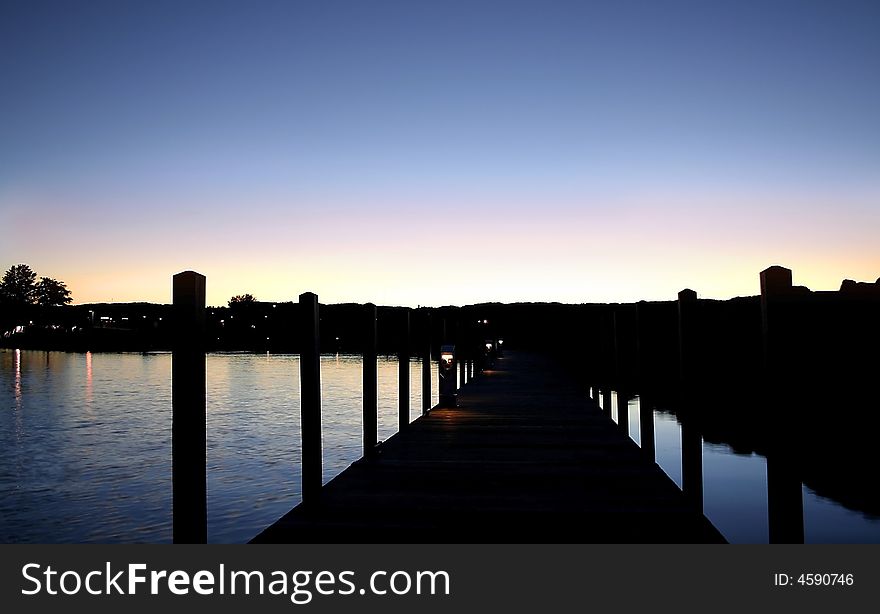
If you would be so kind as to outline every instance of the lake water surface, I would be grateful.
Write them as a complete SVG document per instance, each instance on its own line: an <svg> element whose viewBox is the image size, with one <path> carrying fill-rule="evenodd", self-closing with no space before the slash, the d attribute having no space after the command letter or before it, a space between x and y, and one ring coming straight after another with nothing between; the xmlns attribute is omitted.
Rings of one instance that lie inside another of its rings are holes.
<svg viewBox="0 0 880 614"><path fill-rule="evenodd" d="M96 354L0 350L0 541L7 543L60 542L171 542L171 354ZM212 354L207 356L208 539L220 543L247 541L300 502L299 363L296 355ZM766 543L768 539L766 460L758 455L737 455L727 446L703 442L704 512L731 543ZM329 480L361 455L361 360L359 356L322 356L324 480ZM806 542L880 543L880 520L844 508L803 488ZM657 462L680 487L682 478L680 427L673 414L653 412ZM397 429L397 358L379 357L379 440L391 436ZM414 359L411 368L411 420L420 415L421 364ZM640 444L639 398L628 402L630 436ZM432 365L432 406L437 403L436 364ZM612 394L612 418L617 418L617 398Z"/></svg>

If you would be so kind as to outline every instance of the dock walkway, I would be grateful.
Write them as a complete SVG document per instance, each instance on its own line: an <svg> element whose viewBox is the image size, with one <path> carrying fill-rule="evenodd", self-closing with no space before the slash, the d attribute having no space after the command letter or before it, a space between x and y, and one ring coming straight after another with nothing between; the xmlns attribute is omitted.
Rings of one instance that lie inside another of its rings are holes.
<svg viewBox="0 0 880 614"><path fill-rule="evenodd" d="M359 460L323 487L319 505L297 506L252 541L266 543L717 543L725 540L702 514L691 508L675 483L629 438L546 356L511 352L460 391L458 408L435 408L383 443L375 460Z"/></svg>

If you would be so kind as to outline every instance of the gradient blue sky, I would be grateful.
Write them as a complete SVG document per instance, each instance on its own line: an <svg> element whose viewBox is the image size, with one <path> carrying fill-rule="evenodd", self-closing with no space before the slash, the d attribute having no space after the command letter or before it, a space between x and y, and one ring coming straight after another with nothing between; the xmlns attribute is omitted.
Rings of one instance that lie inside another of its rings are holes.
<svg viewBox="0 0 880 614"><path fill-rule="evenodd" d="M757 271L773 263L794 268L795 282L831 290L845 277L874 281L880 269L880 3L847 1L675 2L432 2L4 1L0 4L0 266L28 262L38 273L66 280L77 301L170 300L170 274L190 267L208 275L208 302L221 305L234 293L249 292L264 300L288 300L309 289L325 302L356 301L412 305L524 300L601 301L672 298L684 286L717 298L758 293Z"/></svg>

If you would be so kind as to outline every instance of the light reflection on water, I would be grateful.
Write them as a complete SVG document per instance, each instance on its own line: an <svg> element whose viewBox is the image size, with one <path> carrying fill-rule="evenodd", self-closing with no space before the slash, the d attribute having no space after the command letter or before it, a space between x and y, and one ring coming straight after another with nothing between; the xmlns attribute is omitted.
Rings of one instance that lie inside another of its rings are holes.
<svg viewBox="0 0 880 614"><path fill-rule="evenodd" d="M731 543L767 543L769 538L766 458L757 454L737 454L728 445L703 442L702 447L704 513ZM829 499L820 496L802 485L804 512L804 543L880 543L880 520L846 508ZM682 483L682 449L680 424L673 414L655 410L653 414L657 463L681 489ZM628 403L630 436L640 445L640 434L634 426L639 419L639 400L637 396ZM612 394L613 420L617 422L617 392Z"/></svg>
<svg viewBox="0 0 880 614"><path fill-rule="evenodd" d="M0 350L0 511L0 542L168 542L171 538L171 354L93 354ZM248 540L299 502L299 365L297 355L212 354L207 357L208 532L210 542L242 542ZM361 357L322 355L324 480L330 479L361 455ZM397 358L378 358L379 439L387 438L397 431ZM421 365L415 359L411 363L411 420L421 413ZM432 405L437 403L436 368L433 364Z"/></svg>
<svg viewBox="0 0 880 614"><path fill-rule="evenodd" d="M169 354L86 354L0 350L0 542L168 542L171 538L171 407ZM299 365L297 355L212 354L207 357L208 389L208 539L213 542L245 542L299 502ZM765 544L768 538L766 460L758 455L737 455L726 445L703 442L704 512L730 542ZM322 356L324 480L330 479L361 455L361 362L358 356ZM803 487L805 539L808 543L880 543L880 520L847 509ZM680 425L672 414L653 411L657 463L680 486L682 482ZM397 359L380 357L378 365L379 440L389 438L397 429ZM412 420L421 413L421 364L415 358L410 365ZM630 436L640 444L639 398L628 402ZM436 364L432 366L432 405L437 403ZM617 394L612 395L612 414L617 419Z"/></svg>

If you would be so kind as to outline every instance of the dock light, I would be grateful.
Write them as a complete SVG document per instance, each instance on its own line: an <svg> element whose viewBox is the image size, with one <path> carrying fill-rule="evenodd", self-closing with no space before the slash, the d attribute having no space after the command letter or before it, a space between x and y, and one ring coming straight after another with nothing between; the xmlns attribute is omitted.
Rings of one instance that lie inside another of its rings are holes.
<svg viewBox="0 0 880 614"><path fill-rule="evenodd" d="M456 370L455 345L442 345L440 349L440 357L438 373L439 379L439 407L457 407L457 389Z"/></svg>

